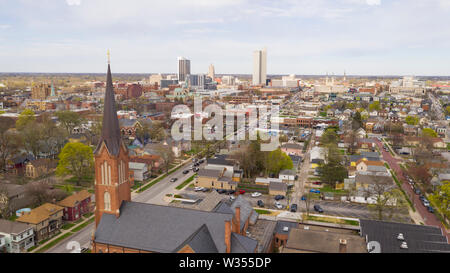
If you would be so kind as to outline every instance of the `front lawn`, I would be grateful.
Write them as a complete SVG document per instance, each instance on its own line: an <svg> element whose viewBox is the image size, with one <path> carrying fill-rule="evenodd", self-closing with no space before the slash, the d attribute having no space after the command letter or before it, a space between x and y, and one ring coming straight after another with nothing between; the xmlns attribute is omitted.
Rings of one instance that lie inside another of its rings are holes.
<svg viewBox="0 0 450 273"><path fill-rule="evenodd" d="M196 174L195 174L190 177L184 182L175 188L178 190L181 190L182 189L188 184L193 181L196 176Z"/></svg>

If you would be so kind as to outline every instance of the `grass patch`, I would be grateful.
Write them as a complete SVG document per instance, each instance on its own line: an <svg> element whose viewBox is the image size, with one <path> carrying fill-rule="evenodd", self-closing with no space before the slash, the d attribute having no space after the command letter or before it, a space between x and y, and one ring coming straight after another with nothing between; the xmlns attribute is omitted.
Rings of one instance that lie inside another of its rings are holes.
<svg viewBox="0 0 450 273"><path fill-rule="evenodd" d="M169 175L175 172L184 166L185 165L182 165L170 171L166 174L165 174L154 180L149 183L137 191L139 193L140 193L148 189L165 178Z"/></svg>
<svg viewBox="0 0 450 273"><path fill-rule="evenodd" d="M194 174L181 184L175 188L178 190L181 190L182 189L188 184L193 181L196 176L196 174Z"/></svg>
<svg viewBox="0 0 450 273"><path fill-rule="evenodd" d="M351 225L355 226L359 226L359 221L353 220L340 219L336 218L321 217L308 215L306 218L306 220L308 220L320 222L338 224Z"/></svg>
<svg viewBox="0 0 450 273"><path fill-rule="evenodd" d="M403 189L400 182L399 181L394 172L395 171L390 170L390 171L395 182L399 188L400 190L403 194L406 200L410 206L413 211L415 212L416 210L413 205L411 201L406 193Z"/></svg>
<svg viewBox="0 0 450 273"><path fill-rule="evenodd" d="M92 212L84 214L83 215L84 218L88 218L92 216L94 213Z"/></svg>
<svg viewBox="0 0 450 273"><path fill-rule="evenodd" d="M14 221L18 218L16 214L11 215L8 219L10 221Z"/></svg>
<svg viewBox="0 0 450 273"><path fill-rule="evenodd" d="M257 209L254 210L259 214L263 215L267 214L265 215L270 214L271 214L271 212L267 210Z"/></svg>
<svg viewBox="0 0 450 273"><path fill-rule="evenodd" d="M73 227L74 226L76 225L73 223L68 223L64 224L61 228L61 229L67 230Z"/></svg>
<svg viewBox="0 0 450 273"><path fill-rule="evenodd" d="M71 230L73 232L77 232L79 231L91 223L94 222L95 218L91 218L91 219L82 224Z"/></svg>
<svg viewBox="0 0 450 273"><path fill-rule="evenodd" d="M43 247L38 250L37 253L41 253L49 249L58 243L62 240L74 234L71 232L69 232L65 234L52 241Z"/></svg>
<svg viewBox="0 0 450 273"><path fill-rule="evenodd" d="M324 185L321 189L320 188L321 192L326 192L340 194L344 194L348 192L345 190L337 190L332 187L329 185Z"/></svg>

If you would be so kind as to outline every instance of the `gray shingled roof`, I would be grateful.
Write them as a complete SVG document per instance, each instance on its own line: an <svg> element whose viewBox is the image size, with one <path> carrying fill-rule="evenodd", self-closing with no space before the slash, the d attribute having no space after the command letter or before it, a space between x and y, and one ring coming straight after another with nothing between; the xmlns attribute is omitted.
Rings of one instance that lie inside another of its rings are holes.
<svg viewBox="0 0 450 273"><path fill-rule="evenodd" d="M121 209L121 214L118 219L113 215L104 213L95 233L95 242L164 253L173 252L198 230L202 225L206 225L216 246L217 250L221 253L226 252L226 247L224 243L224 221L231 221L233 215L181 208L133 202L123 202Z"/></svg>
<svg viewBox="0 0 450 273"><path fill-rule="evenodd" d="M284 221L277 221L275 229L275 233L278 234L289 234L291 228L298 228L299 226L300 225L296 222ZM288 227L288 231L283 230L285 229L283 228Z"/></svg>
<svg viewBox="0 0 450 273"><path fill-rule="evenodd" d="M204 224L191 236L173 252L177 252L185 246L188 245L196 252L194 253L218 253L218 251L215 244L210 232L209 231L206 225Z"/></svg>
<svg viewBox="0 0 450 273"><path fill-rule="evenodd" d="M0 219L0 232L10 234L19 234L31 228L26 224L25 223L9 221L9 220Z"/></svg>
<svg viewBox="0 0 450 273"><path fill-rule="evenodd" d="M198 176L206 177L217 178L219 177L222 172L223 171L211 169L200 169L198 172Z"/></svg>
<svg viewBox="0 0 450 273"><path fill-rule="evenodd" d="M450 253L450 244L448 244L446 237L443 235L441 229L437 227L389 222L361 219L360 222L361 232L364 237L367 236L368 241L376 241L380 243L381 247L381 252L386 253ZM402 233L407 244L408 249L400 249L401 241L396 238L400 232Z"/></svg>
<svg viewBox="0 0 450 273"><path fill-rule="evenodd" d="M254 253L258 244L256 240L246 237L236 233L232 233L231 238L231 253Z"/></svg>
<svg viewBox="0 0 450 273"><path fill-rule="evenodd" d="M240 194L233 202L230 207L234 214L236 207L240 207L240 230L241 228L241 231L245 224L245 221L249 218L250 218L248 222L252 224L255 223L258 217L258 213L255 212L253 208L249 201L243 198Z"/></svg>

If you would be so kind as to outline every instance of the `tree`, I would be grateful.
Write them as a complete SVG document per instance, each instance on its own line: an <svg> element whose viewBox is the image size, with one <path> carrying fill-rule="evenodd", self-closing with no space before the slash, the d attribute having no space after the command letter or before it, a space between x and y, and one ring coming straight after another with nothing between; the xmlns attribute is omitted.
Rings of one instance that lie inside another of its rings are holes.
<svg viewBox="0 0 450 273"><path fill-rule="evenodd" d="M58 118L59 121L63 127L66 131L68 135L72 134L72 130L76 127L81 125L82 124L82 120L80 116L76 113L71 111L65 111L67 110L63 111L60 111L55 113L55 114Z"/></svg>
<svg viewBox="0 0 450 273"><path fill-rule="evenodd" d="M361 114L358 110L354 115L352 121L352 129L354 130L358 130L358 129L363 127L363 123L362 119Z"/></svg>
<svg viewBox="0 0 450 273"><path fill-rule="evenodd" d="M357 142L358 140L356 132L353 130L349 130L346 135L344 139L345 143L347 143L348 147L348 150L349 154L353 155L357 150L358 148L358 144Z"/></svg>
<svg viewBox="0 0 450 273"><path fill-rule="evenodd" d="M14 121L10 119L0 121L0 171L5 170L8 160L18 151L19 143L16 133L10 130L14 125Z"/></svg>
<svg viewBox="0 0 450 273"><path fill-rule="evenodd" d="M390 184L380 183L375 181L375 182L370 184L364 191L366 197L371 198L375 201L373 204L369 204L368 207L375 215L377 220L382 220L391 219L396 209L404 205L404 200L401 191Z"/></svg>
<svg viewBox="0 0 450 273"><path fill-rule="evenodd" d="M171 164L173 163L175 156L171 148L172 147L166 146L168 145L159 144L156 149L156 152L159 157L160 155L161 161L162 159L161 165L164 169L166 173L167 174L168 174L170 167Z"/></svg>
<svg viewBox="0 0 450 273"><path fill-rule="evenodd" d="M369 105L369 111L379 111L381 109L379 100L374 102Z"/></svg>
<svg viewBox="0 0 450 273"><path fill-rule="evenodd" d="M155 141L161 141L165 139L166 135L164 127L162 123L158 122L153 122L150 128L150 138Z"/></svg>
<svg viewBox="0 0 450 273"><path fill-rule="evenodd" d="M430 200L435 204L438 209L442 214L445 222L446 221L450 218L450 181L443 181L441 186L439 186L433 194L429 196Z"/></svg>
<svg viewBox="0 0 450 273"><path fill-rule="evenodd" d="M429 128L425 128L423 129L422 130L422 136L426 137L430 137L435 138L433 137L438 137L438 135L433 129Z"/></svg>
<svg viewBox="0 0 450 273"><path fill-rule="evenodd" d="M418 125L419 123L419 118L415 116L408 116L405 118L405 122L409 125Z"/></svg>
<svg viewBox="0 0 450 273"><path fill-rule="evenodd" d="M10 216L11 212L11 204L10 200L8 196L8 191L6 187L2 185L0 185L0 218L2 218L6 219Z"/></svg>
<svg viewBox="0 0 450 273"><path fill-rule="evenodd" d="M59 154L64 145L66 141L67 137L66 131L62 128L56 126L56 124L52 121L48 115L44 115L42 123L42 141L49 154L53 156Z"/></svg>
<svg viewBox="0 0 450 273"><path fill-rule="evenodd" d="M77 178L76 186L80 186L83 178L92 174L94 162L93 157L93 153L92 148L88 146L81 143L67 143L62 150L58 157L59 159L58 165L55 173L59 176L68 175L72 175Z"/></svg>
<svg viewBox="0 0 450 273"><path fill-rule="evenodd" d="M30 123L34 123L35 121L36 120L34 111L33 111L29 109L25 109L19 116L16 122L16 129L20 131L21 130L28 124Z"/></svg>
<svg viewBox="0 0 450 273"><path fill-rule="evenodd" d="M38 158L40 153L41 153L43 146L42 140L44 131L43 130L43 125L40 123L26 123L26 124L22 129L20 132L21 142L22 143L24 148L27 152L32 154L35 158Z"/></svg>
<svg viewBox="0 0 450 273"><path fill-rule="evenodd" d="M320 180L324 183L329 184L335 187L336 182L343 182L346 177L347 179L348 173L346 168L341 161L343 161L342 156L339 151L336 144L329 144L327 147L327 152L325 160L319 167L321 171L320 176Z"/></svg>
<svg viewBox="0 0 450 273"><path fill-rule="evenodd" d="M430 182L432 177L429 172L429 168L426 167L426 165L413 164L409 169L409 172L412 177L417 181L419 182L425 187L429 189L431 188Z"/></svg>
<svg viewBox="0 0 450 273"><path fill-rule="evenodd" d="M320 141L323 145L333 144L337 144L339 138L335 131L335 130L328 128L323 134Z"/></svg>
<svg viewBox="0 0 450 273"><path fill-rule="evenodd" d="M278 175L281 170L290 169L294 168L293 167L293 163L291 158L279 149L278 149L269 153L269 154L267 158L267 170L274 175Z"/></svg>

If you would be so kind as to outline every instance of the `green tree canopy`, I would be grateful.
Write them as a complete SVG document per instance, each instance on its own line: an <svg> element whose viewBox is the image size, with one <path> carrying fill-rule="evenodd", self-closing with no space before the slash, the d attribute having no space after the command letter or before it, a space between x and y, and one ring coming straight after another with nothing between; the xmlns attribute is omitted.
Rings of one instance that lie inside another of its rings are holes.
<svg viewBox="0 0 450 273"><path fill-rule="evenodd" d="M374 102L369 105L369 109L371 112L374 111L379 111L381 109L380 104L380 102L378 101L376 101Z"/></svg>
<svg viewBox="0 0 450 273"><path fill-rule="evenodd" d="M58 176L68 175L72 175L77 178L77 185L79 186L83 178L92 174L94 165L93 154L92 148L88 146L81 143L67 143L64 147L59 155L59 160L56 172Z"/></svg>
<svg viewBox="0 0 450 273"><path fill-rule="evenodd" d="M441 186L439 186L435 192L430 196L430 200L436 205L438 209L444 217L444 221L447 221L450 217L450 181L443 181Z"/></svg>
<svg viewBox="0 0 450 273"><path fill-rule="evenodd" d="M338 149L336 144L329 144L327 147L327 153L326 158L324 163L319 166L321 171L320 180L325 183L335 186L336 182L343 182L346 177L347 179L348 173L346 167L342 164L343 159Z"/></svg>
<svg viewBox="0 0 450 273"><path fill-rule="evenodd" d="M339 138L335 130L331 128L327 128L329 129L326 129L321 138L321 144L325 145L332 144L337 144Z"/></svg>
<svg viewBox="0 0 450 273"><path fill-rule="evenodd" d="M71 134L73 129L78 126L81 125L82 121L80 115L74 112L70 111L60 111L55 113L55 114L58 118L58 119L61 124L66 130L69 136Z"/></svg>
<svg viewBox="0 0 450 273"><path fill-rule="evenodd" d="M422 136L427 137L438 137L438 135L433 129L429 128L424 128L422 131Z"/></svg>
<svg viewBox="0 0 450 273"><path fill-rule="evenodd" d="M418 125L419 123L419 118L416 116L408 116L405 118L405 122L409 125Z"/></svg>
<svg viewBox="0 0 450 273"><path fill-rule="evenodd" d="M35 112L30 109L25 109L19 116L16 122L16 129L18 130L22 130L28 123L32 123L35 122L36 118L35 117Z"/></svg>
<svg viewBox="0 0 450 273"><path fill-rule="evenodd" d="M288 155L281 151L281 149L277 149L269 153L267 160L267 170L271 173L275 175L278 175L281 170L287 169L291 169L293 168L293 164L292 160Z"/></svg>

